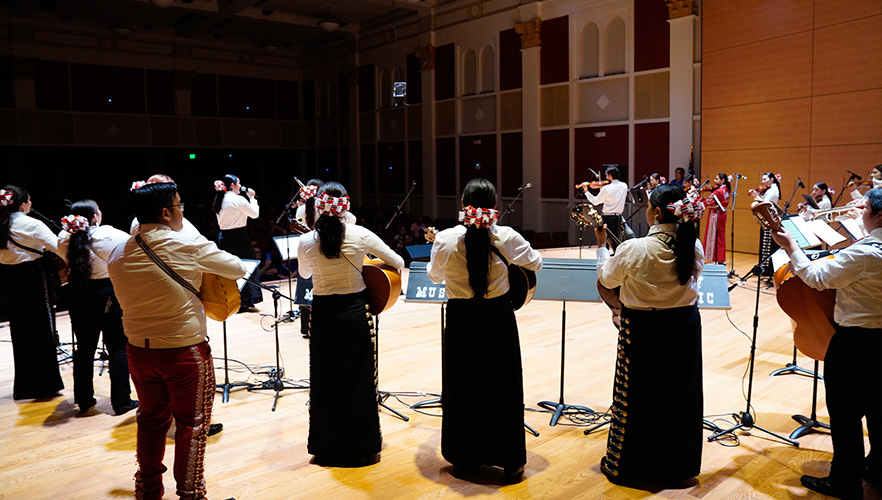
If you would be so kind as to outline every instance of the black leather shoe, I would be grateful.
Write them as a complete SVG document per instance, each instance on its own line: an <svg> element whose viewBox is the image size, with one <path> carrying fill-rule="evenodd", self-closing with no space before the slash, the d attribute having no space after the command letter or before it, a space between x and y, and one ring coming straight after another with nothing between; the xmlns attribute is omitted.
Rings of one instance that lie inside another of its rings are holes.
<svg viewBox="0 0 882 500"><path fill-rule="evenodd" d="M113 407L116 416L122 415L130 411L135 409L139 407L139 402L133 399L128 405L118 406Z"/></svg>
<svg viewBox="0 0 882 500"><path fill-rule="evenodd" d="M95 406L97 402L95 398L92 398L89 402L80 404L78 404L80 412L83 413L87 411L91 408Z"/></svg>
<svg viewBox="0 0 882 500"><path fill-rule="evenodd" d="M210 424L208 434L208 436L213 436L219 433L223 430L223 425L222 423L218 423L216 424Z"/></svg>
<svg viewBox="0 0 882 500"><path fill-rule="evenodd" d="M850 489L843 488L834 484L830 477L818 477L803 475L800 480L801 484L809 489L821 494L845 500L863 500L863 490L861 486Z"/></svg>
<svg viewBox="0 0 882 500"><path fill-rule="evenodd" d="M524 465L519 467L508 467L504 468L504 474L506 483L510 484L519 482L522 479L524 471Z"/></svg>

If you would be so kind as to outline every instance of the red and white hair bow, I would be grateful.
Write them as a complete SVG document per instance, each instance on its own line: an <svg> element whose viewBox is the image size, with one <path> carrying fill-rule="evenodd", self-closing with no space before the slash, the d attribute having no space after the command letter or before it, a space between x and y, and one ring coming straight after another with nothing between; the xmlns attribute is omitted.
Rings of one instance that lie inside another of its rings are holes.
<svg viewBox="0 0 882 500"><path fill-rule="evenodd" d="M134 181L131 186L130 190L133 191L142 187L148 184L150 184L146 181L140 180L142 181Z"/></svg>
<svg viewBox="0 0 882 500"><path fill-rule="evenodd" d="M322 213L326 213L338 217L349 211L350 205L350 201L348 196L342 197L331 197L326 193L322 192L320 196L316 196L315 203L315 207Z"/></svg>
<svg viewBox="0 0 882 500"><path fill-rule="evenodd" d="M62 229L71 234L81 231L86 231L89 227L89 220L84 216L72 214L61 218Z"/></svg>
<svg viewBox="0 0 882 500"><path fill-rule="evenodd" d="M829 188L828 186L828 191L830 195L831 195L835 194L835 189L833 188Z"/></svg>
<svg viewBox="0 0 882 500"><path fill-rule="evenodd" d="M312 185L306 185L300 188L299 195L300 199L299 199L298 203L302 204L306 202L307 200L316 196L318 190L318 186Z"/></svg>
<svg viewBox="0 0 882 500"><path fill-rule="evenodd" d="M214 187L216 191L223 192L227 191L227 187L226 186L222 180L217 180L215 181L214 182Z"/></svg>
<svg viewBox="0 0 882 500"><path fill-rule="evenodd" d="M673 212L678 218L678 222L686 222L695 219L699 219L703 213L705 206L701 200L700 196L697 192L693 195L687 195L687 197L674 203L672 203L667 206L667 210Z"/></svg>
<svg viewBox="0 0 882 500"><path fill-rule="evenodd" d="M0 206L7 206L12 203L13 193L11 190L6 190L0 189Z"/></svg>
<svg viewBox="0 0 882 500"><path fill-rule="evenodd" d="M659 182L661 184L667 184L667 179L663 176L661 176Z"/></svg>
<svg viewBox="0 0 882 500"><path fill-rule="evenodd" d="M775 173L777 174L774 174L775 179L780 182L781 178L781 174L779 173Z"/></svg>
<svg viewBox="0 0 882 500"><path fill-rule="evenodd" d="M491 208L483 208L470 206L466 206L459 214L459 221L463 223L466 226L475 226L481 228L487 228L493 225L498 221L499 215L499 211Z"/></svg>

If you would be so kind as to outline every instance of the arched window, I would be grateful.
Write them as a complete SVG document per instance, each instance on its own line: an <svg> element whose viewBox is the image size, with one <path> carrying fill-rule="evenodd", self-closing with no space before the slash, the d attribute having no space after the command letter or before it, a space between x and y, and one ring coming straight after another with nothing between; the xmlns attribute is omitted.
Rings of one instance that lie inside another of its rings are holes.
<svg viewBox="0 0 882 500"><path fill-rule="evenodd" d="M625 61L626 48L625 23L621 18L615 17L608 22L606 27L605 42L605 53L606 57L604 74L609 75L622 74L626 72Z"/></svg>
<svg viewBox="0 0 882 500"><path fill-rule="evenodd" d="M482 48L480 58L480 83L479 90L481 93L488 92L492 92L494 89L494 72L495 68L494 63L494 52L491 46L488 45Z"/></svg>
<svg viewBox="0 0 882 500"><path fill-rule="evenodd" d="M389 71L385 69L381 69L379 75L379 83L378 87L380 108L390 107L390 104L392 88Z"/></svg>
<svg viewBox="0 0 882 500"><path fill-rule="evenodd" d="M469 49L463 54L462 63L462 95L474 95L476 92L476 55L474 51Z"/></svg>
<svg viewBox="0 0 882 500"><path fill-rule="evenodd" d="M581 29L580 44L581 51L580 64L580 78L590 78L599 76L599 30L596 24L592 23L588 23Z"/></svg>

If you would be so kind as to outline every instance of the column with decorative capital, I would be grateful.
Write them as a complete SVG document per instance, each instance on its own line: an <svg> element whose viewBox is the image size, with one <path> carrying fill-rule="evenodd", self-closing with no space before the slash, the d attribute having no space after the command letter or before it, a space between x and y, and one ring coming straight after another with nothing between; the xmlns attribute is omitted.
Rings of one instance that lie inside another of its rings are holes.
<svg viewBox="0 0 882 500"><path fill-rule="evenodd" d="M678 167L687 167L693 142L693 134L694 50L695 25L697 18L695 11L695 2L691 0L665 0L669 10L670 40L670 124L669 174L672 179L674 169Z"/></svg>
<svg viewBox="0 0 882 500"><path fill-rule="evenodd" d="M515 24L515 32L520 35L522 60L522 180L531 183L534 189L525 190L521 209L522 217L522 228L542 231L542 218L541 195L542 186L541 177L540 80L541 19L537 18L531 21Z"/></svg>
<svg viewBox="0 0 882 500"><path fill-rule="evenodd" d="M436 187L436 174L435 105L435 46L430 45L415 50L415 55L420 59L422 72L421 79L422 104L421 113L422 148L422 184L421 189L423 201L423 213L437 214L438 209Z"/></svg>

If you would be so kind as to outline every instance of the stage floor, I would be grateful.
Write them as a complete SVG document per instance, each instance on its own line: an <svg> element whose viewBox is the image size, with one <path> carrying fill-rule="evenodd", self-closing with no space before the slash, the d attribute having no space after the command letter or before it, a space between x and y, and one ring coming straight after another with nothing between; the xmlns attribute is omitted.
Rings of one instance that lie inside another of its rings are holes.
<svg viewBox="0 0 882 500"><path fill-rule="evenodd" d="M549 427L550 413L539 411L538 401L558 401L560 388L561 302L533 301L517 313L522 351L527 422L541 436L526 435L528 460L523 481L507 486L494 471L478 472L470 482L455 478L440 453L440 417L418 413L405 405L425 399L418 393L440 393L440 305L400 301L380 319L379 348L380 390L417 394L387 399L386 404L410 419L406 422L384 409L380 411L384 443L380 463L360 468L331 468L311 464L307 452L308 390L284 389L273 413L274 392L235 390L226 404L217 393L213 422L223 422L225 431L209 439L205 464L210 499L386 499L447 498L636 499L645 498L764 499L825 498L799 485L800 474L827 475L832 454L830 436L822 432L803 436L797 449L756 430L738 433L737 440L705 443L698 485L682 490L646 491L611 485L598 470L606 448L606 428L585 437L583 427L565 419ZM110 405L108 376L94 376L98 406L82 416L73 403L71 362L60 365L67 389L51 400L13 401L12 396L13 366L8 324L1 324L0 337L0 499L111 499L132 497L135 465L135 415L114 416ZM702 309L705 415L723 428L733 425L732 413L745 411L748 382L746 374L754 314L756 279L731 292L731 311ZM811 414L812 378L798 375L768 376L792 360L793 350L790 322L775 302L774 290L761 287L752 410L757 425L786 436L799 426L790 416ZM604 412L611 403L616 336L607 307L600 303L567 302L565 402ZM262 381L275 362L275 342L270 317L259 314L234 315L227 323L231 381ZM288 379L308 379L308 341L301 337L299 321L279 325L282 364ZM208 321L219 384L224 381L222 324ZM494 424L493 394L474 404L475 425ZM735 254L735 270L743 275L756 263L756 255ZM543 252L550 257L578 258L578 249L559 249ZM819 389L818 412L821 421L828 422L822 382ZM67 316L58 317L62 341L72 339ZM165 477L166 498L174 498L174 481L170 471ZM260 313L272 314L273 302L265 291ZM813 360L799 354L798 366L811 369ZM171 467L173 441L169 438L165 464ZM867 486L865 498L878 499L880 493ZM585 249L582 258L594 258L594 249ZM346 414L337 417L340 426L348 425ZM282 293L287 292L287 282L280 282Z"/></svg>

